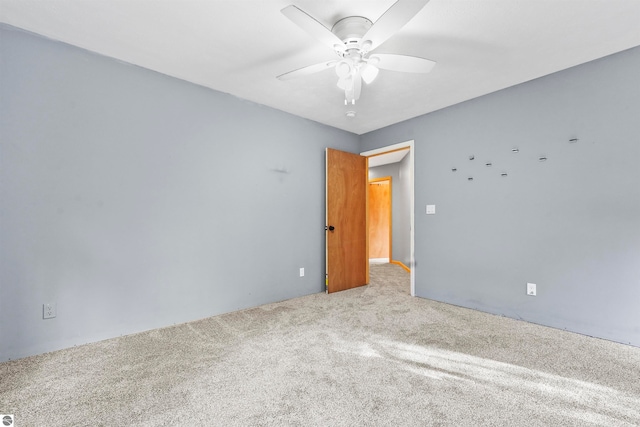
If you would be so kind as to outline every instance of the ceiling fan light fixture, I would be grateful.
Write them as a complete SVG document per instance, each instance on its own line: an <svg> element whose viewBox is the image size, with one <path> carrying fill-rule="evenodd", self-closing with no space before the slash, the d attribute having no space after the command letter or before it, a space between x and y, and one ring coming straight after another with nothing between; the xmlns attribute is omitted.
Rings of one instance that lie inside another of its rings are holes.
<svg viewBox="0 0 640 427"><path fill-rule="evenodd" d="M366 84L370 84L374 81L377 76L379 72L379 69L373 65L369 64L364 64L361 68L360 72L363 80Z"/></svg>
<svg viewBox="0 0 640 427"><path fill-rule="evenodd" d="M353 91L353 86L354 86L353 82L353 78L350 76L345 77L347 78L340 78L337 83L338 88L343 89L341 90L349 91L349 90Z"/></svg>
<svg viewBox="0 0 640 427"><path fill-rule="evenodd" d="M357 93L356 92L356 88L353 79L349 78L347 84L347 86L345 90L345 105L351 104L355 106L355 102L358 98L359 94Z"/></svg>
<svg viewBox="0 0 640 427"><path fill-rule="evenodd" d="M348 61L344 60L339 62L338 63L335 68L335 71L337 75L341 79L345 79L350 76L351 72L352 72L352 68L351 63L350 65Z"/></svg>
<svg viewBox="0 0 640 427"><path fill-rule="evenodd" d="M307 13L291 4L280 11L291 21L303 30L327 46L333 48L339 59L301 68L278 76L279 80L287 80L291 78L321 72L332 67L339 79L336 85L345 92L345 105L352 104L361 97L362 83L371 84L379 74L379 69L403 72L427 73L436 63L428 59L398 54L376 54L369 57L370 52L374 51L412 19L430 0L396 0L375 23L363 16L348 16L335 23L331 30Z"/></svg>

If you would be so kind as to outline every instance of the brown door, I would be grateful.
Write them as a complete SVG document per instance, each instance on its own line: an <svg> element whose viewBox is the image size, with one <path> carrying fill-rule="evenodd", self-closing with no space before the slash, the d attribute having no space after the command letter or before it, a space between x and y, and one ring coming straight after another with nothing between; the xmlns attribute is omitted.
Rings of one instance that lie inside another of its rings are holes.
<svg viewBox="0 0 640 427"><path fill-rule="evenodd" d="M391 177L385 177L374 179L369 182L368 206L369 244L369 259L387 258L391 261Z"/></svg>
<svg viewBox="0 0 640 427"><path fill-rule="evenodd" d="M369 280L368 259L367 204L367 159L359 155L326 148L326 223L327 227L326 236L326 284L328 293L349 289L367 284Z"/></svg>

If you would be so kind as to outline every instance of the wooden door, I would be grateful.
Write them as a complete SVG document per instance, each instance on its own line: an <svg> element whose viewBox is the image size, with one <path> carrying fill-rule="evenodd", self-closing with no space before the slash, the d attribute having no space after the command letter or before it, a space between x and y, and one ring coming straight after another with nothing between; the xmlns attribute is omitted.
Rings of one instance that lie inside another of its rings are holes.
<svg viewBox="0 0 640 427"><path fill-rule="evenodd" d="M392 213L391 204L391 177L386 177L374 179L369 182L368 206L369 246L369 259L373 259L388 258L391 262L391 242L392 238L391 217Z"/></svg>
<svg viewBox="0 0 640 427"><path fill-rule="evenodd" d="M369 280L367 217L367 159L359 155L326 148L326 223L327 227L326 236L326 284L328 293L349 289L368 284Z"/></svg>

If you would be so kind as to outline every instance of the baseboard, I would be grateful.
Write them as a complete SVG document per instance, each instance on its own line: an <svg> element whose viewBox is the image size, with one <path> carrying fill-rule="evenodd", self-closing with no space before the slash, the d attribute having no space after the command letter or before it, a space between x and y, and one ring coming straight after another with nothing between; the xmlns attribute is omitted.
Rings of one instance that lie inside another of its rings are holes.
<svg viewBox="0 0 640 427"><path fill-rule="evenodd" d="M395 260L391 260L390 263L395 264L400 266L405 270L410 273L411 272L410 268L409 268L404 264L400 261Z"/></svg>

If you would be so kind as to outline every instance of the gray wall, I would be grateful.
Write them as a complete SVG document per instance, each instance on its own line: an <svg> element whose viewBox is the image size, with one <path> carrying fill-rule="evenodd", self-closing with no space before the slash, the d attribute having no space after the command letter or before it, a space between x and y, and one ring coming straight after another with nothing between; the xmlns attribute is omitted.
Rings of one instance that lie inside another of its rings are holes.
<svg viewBox="0 0 640 427"><path fill-rule="evenodd" d="M0 238L0 360L12 359L322 291L324 287L324 148L328 146L354 152L359 148L357 136L230 96L7 27L0 26L1 213ZM42 303L57 302L57 318L42 321ZM299 278L299 267L305 267L306 277Z"/></svg>
<svg viewBox="0 0 640 427"><path fill-rule="evenodd" d="M415 140L416 295L576 332L640 346L640 83L640 47L623 52L361 136L361 152L411 139ZM532 298L524 293L527 281L538 284L538 296ZM437 215L424 215L425 204L436 204ZM549 158L545 163L537 161L542 154ZM512 153L511 148L519 147L520 153ZM577 136L579 143L567 142ZM489 160L493 167L483 166Z"/></svg>
<svg viewBox="0 0 640 427"><path fill-rule="evenodd" d="M324 146L358 152L414 139L416 160L416 289L417 295L640 346L640 166L640 84L640 49L634 49L359 137L262 106L0 25L0 336L0 360L17 358L324 290ZM42 320L42 303L53 301L59 306L56 319ZM538 283L538 297L525 296L526 281ZM436 216L424 215L425 204L437 204ZM306 267L306 277L298 278L298 267ZM578 136L577 145L566 142Z"/></svg>
<svg viewBox="0 0 640 427"><path fill-rule="evenodd" d="M400 162L369 168L369 179L390 176L392 177L392 259L398 261L409 267L411 262L410 251L410 173L409 156L407 155Z"/></svg>

